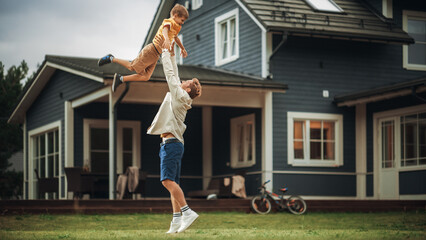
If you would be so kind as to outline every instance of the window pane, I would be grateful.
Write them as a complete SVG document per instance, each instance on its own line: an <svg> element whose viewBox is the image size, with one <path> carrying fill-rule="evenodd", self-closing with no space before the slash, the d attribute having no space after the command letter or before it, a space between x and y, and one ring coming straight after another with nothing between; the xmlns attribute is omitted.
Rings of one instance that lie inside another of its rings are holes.
<svg viewBox="0 0 426 240"><path fill-rule="evenodd" d="M48 153L53 153L54 147L54 132L50 132L47 134L48 136L47 135L48 139L48 143L47 141L48 147Z"/></svg>
<svg viewBox="0 0 426 240"><path fill-rule="evenodd" d="M304 154L303 141L294 141L293 146L294 144L294 158L299 159L304 159Z"/></svg>
<svg viewBox="0 0 426 240"><path fill-rule="evenodd" d="M35 158L33 163L34 165L34 170L37 170L37 172L39 175L40 176L39 160L38 158ZM36 173L34 171L33 178L33 179L37 179Z"/></svg>
<svg viewBox="0 0 426 240"><path fill-rule="evenodd" d="M59 176L59 155L57 154L54 155L55 163L54 175L55 177Z"/></svg>
<svg viewBox="0 0 426 240"><path fill-rule="evenodd" d="M101 150L105 150L109 149L109 130L105 128L91 128L90 131L90 137L91 149Z"/></svg>
<svg viewBox="0 0 426 240"><path fill-rule="evenodd" d="M45 165L46 161L44 157L42 157L40 158L40 162L39 177L41 178L45 178L46 176Z"/></svg>
<svg viewBox="0 0 426 240"><path fill-rule="evenodd" d="M324 159L327 160L335 160L335 143L333 142L324 142Z"/></svg>
<svg viewBox="0 0 426 240"><path fill-rule="evenodd" d="M324 11L341 12L341 10L336 7L330 0L308 0L308 2L309 2L313 5L315 9Z"/></svg>
<svg viewBox="0 0 426 240"><path fill-rule="evenodd" d="M303 130L305 127L305 121L294 121L294 140L303 140L304 138L303 134Z"/></svg>
<svg viewBox="0 0 426 240"><path fill-rule="evenodd" d="M389 168L393 167L394 155L394 122L392 121L387 121L382 123L382 167L385 168Z"/></svg>
<svg viewBox="0 0 426 240"><path fill-rule="evenodd" d="M92 152L91 155L91 171L94 172L103 173L107 173L109 168L109 153L107 152Z"/></svg>
<svg viewBox="0 0 426 240"><path fill-rule="evenodd" d="M56 130L55 133L55 152L59 152L59 137L58 130Z"/></svg>
<svg viewBox="0 0 426 240"><path fill-rule="evenodd" d="M415 122L409 122L405 124L405 150L406 158L409 159L413 158L417 158L417 123Z"/></svg>
<svg viewBox="0 0 426 240"><path fill-rule="evenodd" d="M321 142L311 142L310 145L310 156L311 154L310 158L313 160L321 160Z"/></svg>
<svg viewBox="0 0 426 240"><path fill-rule="evenodd" d="M311 140L313 139L317 140L321 140L321 121L311 121L310 124L310 136Z"/></svg>
<svg viewBox="0 0 426 240"><path fill-rule="evenodd" d="M54 176L54 171L53 173L54 167L54 156L48 156L48 163L47 161L48 166L47 166L48 168L47 177L49 177L49 178Z"/></svg>
<svg viewBox="0 0 426 240"><path fill-rule="evenodd" d="M128 151L132 151L132 129L130 128L123 128L123 150Z"/></svg>
<svg viewBox="0 0 426 240"><path fill-rule="evenodd" d="M425 65L426 63L426 44L422 43L416 43L408 46L408 63L413 64L420 64Z"/></svg>
<svg viewBox="0 0 426 240"><path fill-rule="evenodd" d="M40 155L45 155L45 134L44 134L40 136Z"/></svg>
<svg viewBox="0 0 426 240"><path fill-rule="evenodd" d="M420 156L418 157L422 158L426 158L426 120L422 120L424 121L419 121L419 138L420 146L419 144Z"/></svg>
<svg viewBox="0 0 426 240"><path fill-rule="evenodd" d="M230 36L231 51L231 55L234 56L236 55L236 34L235 19L231 19L230 22L230 30L231 38Z"/></svg>
<svg viewBox="0 0 426 240"><path fill-rule="evenodd" d="M227 52L227 47L228 49L227 42L227 22L221 24L221 35L222 55L221 59L226 59L228 57Z"/></svg>
<svg viewBox="0 0 426 240"><path fill-rule="evenodd" d="M244 160L244 125L240 124L238 126L239 140L238 145L239 143L238 160L239 162L243 162Z"/></svg>
<svg viewBox="0 0 426 240"><path fill-rule="evenodd" d="M323 124L323 139L326 140L334 140L335 138L335 133L334 122L328 122L324 121Z"/></svg>
<svg viewBox="0 0 426 240"><path fill-rule="evenodd" d="M417 20L409 19L407 22L407 28L409 35L417 41L426 42L426 21Z"/></svg>
<svg viewBox="0 0 426 240"><path fill-rule="evenodd" d="M253 159L253 135L252 137L253 129L253 122L249 121L248 123L247 121L246 128L247 146L247 151L248 149L247 156L247 161L252 161Z"/></svg>
<svg viewBox="0 0 426 240"><path fill-rule="evenodd" d="M132 153L123 153L123 172L125 172L126 171L128 167L133 166L132 155Z"/></svg>

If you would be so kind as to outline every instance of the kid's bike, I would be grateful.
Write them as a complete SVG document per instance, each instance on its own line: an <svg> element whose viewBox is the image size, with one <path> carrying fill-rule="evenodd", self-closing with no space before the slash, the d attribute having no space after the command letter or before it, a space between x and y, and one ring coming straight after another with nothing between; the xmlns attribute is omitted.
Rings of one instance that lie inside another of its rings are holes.
<svg viewBox="0 0 426 240"><path fill-rule="evenodd" d="M300 197L296 195L293 195L287 198L284 197L284 193L289 189L285 188L281 188L280 190L282 193L281 195L271 192L266 189L265 185L271 181L267 180L260 188L260 194L254 197L251 202L251 206L254 211L260 214L268 214L271 210L272 207L271 202L275 202L279 211L287 209L292 213L298 215L302 214L306 212L307 206L304 200ZM278 200L274 199L275 196Z"/></svg>

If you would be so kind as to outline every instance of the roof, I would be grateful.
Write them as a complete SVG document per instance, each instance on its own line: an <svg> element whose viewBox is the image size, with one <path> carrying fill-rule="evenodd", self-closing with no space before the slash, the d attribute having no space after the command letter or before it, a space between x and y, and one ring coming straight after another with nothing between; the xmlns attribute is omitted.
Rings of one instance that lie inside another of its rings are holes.
<svg viewBox="0 0 426 240"><path fill-rule="evenodd" d="M124 75L135 73L115 63L97 67L98 58L93 58L75 57L46 55L45 60L38 70L36 76L29 82L21 95L17 104L9 119L9 122L18 122L23 120L24 114L30 107L33 102L38 96L53 74L57 69L72 73L102 83L107 79L112 79L115 72ZM181 79L191 79L196 76L203 85L250 88L265 89L263 90L283 92L288 88L286 84L276 82L256 76L199 65L179 65L179 75ZM156 67L150 80L154 82L166 82L164 74L160 62Z"/></svg>
<svg viewBox="0 0 426 240"><path fill-rule="evenodd" d="M378 88L370 89L352 93L339 95L334 98L334 102L339 106L351 106L362 103L366 103L384 100L402 96L409 95L415 93L426 92L426 76L424 76L419 78L407 81L379 87Z"/></svg>
<svg viewBox="0 0 426 240"><path fill-rule="evenodd" d="M315 10L304 0L276 0L272 1L250 0L240 0L261 23L264 27L270 31L278 30L281 31L286 31L291 35L297 35L317 37L326 37L362 41L374 41L404 44L409 43L414 43L414 40L406 33L395 25L391 20L384 17L364 1L360 0L333 0L337 5L343 9L343 13L324 12Z"/></svg>

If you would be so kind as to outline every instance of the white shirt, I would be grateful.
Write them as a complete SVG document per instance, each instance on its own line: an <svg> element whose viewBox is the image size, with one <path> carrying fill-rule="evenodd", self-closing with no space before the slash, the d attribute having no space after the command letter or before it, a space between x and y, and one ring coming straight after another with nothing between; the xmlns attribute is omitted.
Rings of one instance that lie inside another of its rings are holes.
<svg viewBox="0 0 426 240"><path fill-rule="evenodd" d="M166 95L151 125L147 130L147 134L154 135L159 135L163 133L171 133L180 141L184 143L183 135L186 129L186 125L184 123L186 116L187 110L191 109L192 100L187 92L181 88L181 82L178 73L175 59L172 60L169 52L163 52L162 55L163 70L165 74L169 89L169 91Z"/></svg>

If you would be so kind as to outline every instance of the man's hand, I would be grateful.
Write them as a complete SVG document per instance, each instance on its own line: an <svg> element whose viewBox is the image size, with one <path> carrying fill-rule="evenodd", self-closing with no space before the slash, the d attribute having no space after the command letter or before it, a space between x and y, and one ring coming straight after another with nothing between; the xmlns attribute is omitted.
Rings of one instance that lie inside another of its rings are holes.
<svg viewBox="0 0 426 240"><path fill-rule="evenodd" d="M183 58L186 58L188 55L185 49L181 49L181 54Z"/></svg>

